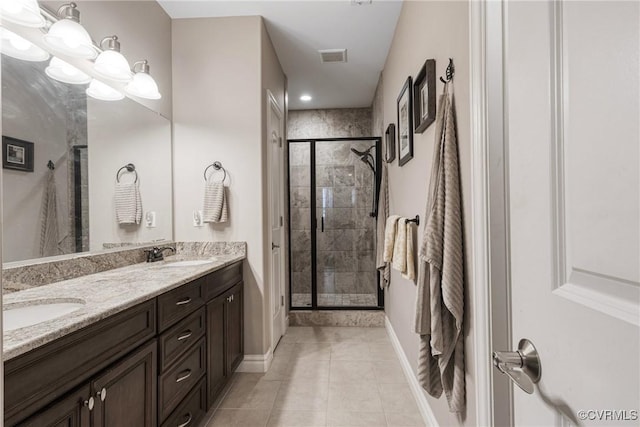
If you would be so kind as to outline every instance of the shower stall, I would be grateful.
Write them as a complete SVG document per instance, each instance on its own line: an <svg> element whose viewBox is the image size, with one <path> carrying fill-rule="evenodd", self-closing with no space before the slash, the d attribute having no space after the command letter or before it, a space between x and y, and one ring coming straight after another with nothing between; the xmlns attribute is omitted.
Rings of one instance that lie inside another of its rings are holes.
<svg viewBox="0 0 640 427"><path fill-rule="evenodd" d="M380 138L367 137L363 138L345 138L289 140L289 174L288 189L289 193L290 279L290 309L379 309L384 306L383 294L378 285L378 275L375 267L376 237L377 196L380 183Z"/></svg>

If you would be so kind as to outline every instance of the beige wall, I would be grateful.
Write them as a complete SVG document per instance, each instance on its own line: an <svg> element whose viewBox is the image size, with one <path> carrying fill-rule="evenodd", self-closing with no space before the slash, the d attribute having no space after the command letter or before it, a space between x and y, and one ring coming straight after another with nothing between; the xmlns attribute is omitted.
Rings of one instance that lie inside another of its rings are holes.
<svg viewBox="0 0 640 427"><path fill-rule="evenodd" d="M415 77L427 58L435 58L437 75L443 75L450 56L454 59L456 70L454 87L462 185L466 252L465 346L467 411L461 420L449 412L445 397L435 399L428 396L428 401L441 426L475 425L475 408L473 360L474 352L471 330L472 313L469 303L472 299L471 257L469 239L471 231L471 162L469 91L469 45L468 22L469 6L467 1L435 1L423 2L409 1L404 3L382 77L381 95L383 99L383 126L397 122L396 99L407 77ZM402 167L398 166L397 159L389 168L390 213L409 216L417 214L424 218L434 142L435 123L423 133L414 135L414 158ZM403 348L415 372L418 354L418 336L413 332L416 289L415 284L402 278L398 271L392 270L391 284L385 295L386 312ZM438 95L442 92L443 84L437 81L436 88ZM374 109L374 122L380 127L380 119ZM422 232L424 223L421 224L418 232Z"/></svg>
<svg viewBox="0 0 640 427"><path fill-rule="evenodd" d="M171 63L172 59L171 42L171 19L157 2L149 0L129 1L81 0L76 1L80 15L80 21L95 42L99 43L106 36L117 35L121 44L121 52L127 59L131 67L135 61L148 59L150 67L150 72L157 83L162 96L160 100L139 100L142 104L170 119L172 112L172 88ZM69 1L40 1L41 5L53 11Z"/></svg>
<svg viewBox="0 0 640 427"><path fill-rule="evenodd" d="M262 17L234 17L229 18L178 19L173 21L174 155L174 239L184 241L246 241L248 245L248 258L244 268L245 288L245 354L264 354L268 348L267 326L268 270L266 250L266 155L263 149L266 105L265 90L269 88L284 110L284 76L269 41L264 38ZM193 211L202 209L204 183L203 170L216 160L222 163L228 172L229 223L193 227Z"/></svg>

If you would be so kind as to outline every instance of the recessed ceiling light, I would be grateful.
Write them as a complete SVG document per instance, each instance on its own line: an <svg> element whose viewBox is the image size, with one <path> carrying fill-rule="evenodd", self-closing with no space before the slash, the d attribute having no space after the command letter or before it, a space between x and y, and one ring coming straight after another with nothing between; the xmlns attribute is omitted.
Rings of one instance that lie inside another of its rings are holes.
<svg viewBox="0 0 640 427"><path fill-rule="evenodd" d="M313 100L312 99L311 95L305 94L301 96L300 95L300 100L306 102Z"/></svg>

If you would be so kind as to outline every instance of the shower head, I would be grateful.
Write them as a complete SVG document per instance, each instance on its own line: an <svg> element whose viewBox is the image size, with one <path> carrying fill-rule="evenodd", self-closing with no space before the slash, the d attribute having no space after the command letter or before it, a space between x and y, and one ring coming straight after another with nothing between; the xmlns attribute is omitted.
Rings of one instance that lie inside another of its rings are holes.
<svg viewBox="0 0 640 427"><path fill-rule="evenodd" d="M369 152L376 146L372 146L367 149L363 151L358 150L354 148L349 149L360 158L360 160L368 165L374 174L375 176L375 170L374 163L375 161L373 155Z"/></svg>
<svg viewBox="0 0 640 427"><path fill-rule="evenodd" d="M367 149L363 151L358 150L354 148L349 149L355 154L361 157L365 157L368 155L370 155L370 151L376 146L372 146Z"/></svg>

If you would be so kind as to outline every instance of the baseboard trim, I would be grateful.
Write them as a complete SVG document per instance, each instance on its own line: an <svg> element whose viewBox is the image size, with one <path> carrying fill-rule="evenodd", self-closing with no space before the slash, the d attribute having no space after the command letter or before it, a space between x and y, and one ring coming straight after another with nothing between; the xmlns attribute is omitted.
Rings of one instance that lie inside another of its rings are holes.
<svg viewBox="0 0 640 427"><path fill-rule="evenodd" d="M413 371L404 351L392 326L387 316L385 316L385 327L390 338L393 347L397 355L406 378L407 378L410 388L415 399L424 422L428 427L439 427L437 420L427 400L424 392L418 381L416 376Z"/></svg>
<svg viewBox="0 0 640 427"><path fill-rule="evenodd" d="M245 354L243 360L237 368L236 372L249 373L263 373L267 372L270 367L273 360L273 353L271 348L269 348L268 352L264 354Z"/></svg>

